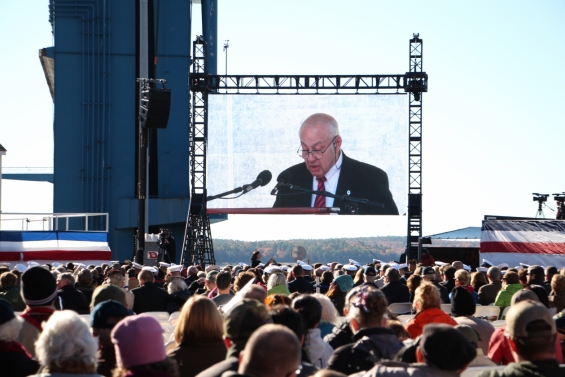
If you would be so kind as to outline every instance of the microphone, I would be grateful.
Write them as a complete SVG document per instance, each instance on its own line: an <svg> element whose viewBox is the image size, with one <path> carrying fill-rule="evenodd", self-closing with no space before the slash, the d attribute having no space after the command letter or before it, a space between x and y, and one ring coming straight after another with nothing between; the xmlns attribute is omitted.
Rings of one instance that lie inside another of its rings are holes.
<svg viewBox="0 0 565 377"><path fill-rule="evenodd" d="M243 188L244 194L258 187L259 186L264 186L268 184L271 180L272 179L272 175L270 171L269 170L264 170L258 175L256 180L251 183L252 184L244 185Z"/></svg>
<svg viewBox="0 0 565 377"><path fill-rule="evenodd" d="M275 195L277 192L280 186L284 185L284 179L280 179L277 184L273 189L270 194L271 195Z"/></svg>

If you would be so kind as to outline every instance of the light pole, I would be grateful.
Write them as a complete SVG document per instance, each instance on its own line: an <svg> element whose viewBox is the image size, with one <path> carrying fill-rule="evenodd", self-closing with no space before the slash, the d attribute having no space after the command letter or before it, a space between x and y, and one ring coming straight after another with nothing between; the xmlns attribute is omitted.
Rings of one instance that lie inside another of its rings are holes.
<svg viewBox="0 0 565 377"><path fill-rule="evenodd" d="M226 79L227 81L227 68L228 56L229 40L226 40L223 46L223 51L224 51L226 55L225 56L226 61L225 66L225 73ZM227 86L227 82L226 81L226 86Z"/></svg>
<svg viewBox="0 0 565 377"><path fill-rule="evenodd" d="M2 203L2 157L4 154L5 156L7 151L0 143L0 228L1 230L1 225Z"/></svg>

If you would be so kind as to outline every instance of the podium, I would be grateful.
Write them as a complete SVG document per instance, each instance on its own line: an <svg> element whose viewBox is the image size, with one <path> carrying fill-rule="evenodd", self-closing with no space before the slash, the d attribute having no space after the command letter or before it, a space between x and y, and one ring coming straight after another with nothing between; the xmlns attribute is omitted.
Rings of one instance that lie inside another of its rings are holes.
<svg viewBox="0 0 565 377"><path fill-rule="evenodd" d="M274 214L278 215L283 214L307 214L322 215L339 214L341 208L335 207L315 208L301 207L273 208L269 207L270 208L207 208L206 211L208 215L215 214Z"/></svg>

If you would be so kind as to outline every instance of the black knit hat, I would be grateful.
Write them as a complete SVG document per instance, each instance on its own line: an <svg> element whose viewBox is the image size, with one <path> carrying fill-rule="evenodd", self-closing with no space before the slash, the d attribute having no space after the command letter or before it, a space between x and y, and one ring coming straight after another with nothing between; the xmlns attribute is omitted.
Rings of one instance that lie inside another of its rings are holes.
<svg viewBox="0 0 565 377"><path fill-rule="evenodd" d="M21 290L22 296L27 305L32 306L38 306L51 303L57 295L57 284L55 278L52 273L40 266L32 267L26 270L21 279Z"/></svg>
<svg viewBox="0 0 565 377"><path fill-rule="evenodd" d="M434 366L440 369L450 371L456 371L464 367L472 361L476 355L475 347L468 341L462 333L452 326L445 324L429 324L424 327L419 346L425 359L426 363Z"/></svg>
<svg viewBox="0 0 565 377"><path fill-rule="evenodd" d="M476 310L476 304L473 296L466 288L462 287L455 287L452 292L451 305L451 312L454 317L462 316L466 316L473 315Z"/></svg>

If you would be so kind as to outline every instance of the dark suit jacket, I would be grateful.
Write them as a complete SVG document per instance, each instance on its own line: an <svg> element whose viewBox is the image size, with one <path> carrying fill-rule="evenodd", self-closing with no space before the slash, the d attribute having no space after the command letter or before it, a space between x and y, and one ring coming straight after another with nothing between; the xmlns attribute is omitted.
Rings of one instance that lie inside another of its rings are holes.
<svg viewBox="0 0 565 377"><path fill-rule="evenodd" d="M335 195L348 195L360 199L366 199L370 201L384 204L384 208L359 205L359 214L386 215L398 215L398 210L389 189L388 176L384 171L376 167L350 158L343 154L343 161ZM277 181L292 184L311 191L313 178L304 162L287 169L278 175ZM311 207L311 194L296 192L282 186L278 191L276 200L273 207ZM335 198L333 206L342 208L343 201Z"/></svg>
<svg viewBox="0 0 565 377"><path fill-rule="evenodd" d="M160 311L168 311L167 303L173 300L173 299L168 293L151 282L148 282L140 287L136 288L131 291L135 297L133 310L137 315L145 312Z"/></svg>
<svg viewBox="0 0 565 377"><path fill-rule="evenodd" d="M58 291L58 295L62 301L62 309L59 305L59 301L57 298L55 301L57 309L62 310L72 310L80 314L89 314L90 312L89 304L85 295L85 294L75 288L71 285L65 285Z"/></svg>
<svg viewBox="0 0 565 377"><path fill-rule="evenodd" d="M302 277L297 277L296 279L289 283L288 284L288 288L291 293L295 292L304 293L313 293L315 292L315 288L313 284L309 282L303 277L301 276Z"/></svg>
<svg viewBox="0 0 565 377"><path fill-rule="evenodd" d="M389 304L396 303L404 303L409 302L410 296L408 288L403 284L399 281L392 281L382 287L381 290L387 299Z"/></svg>

